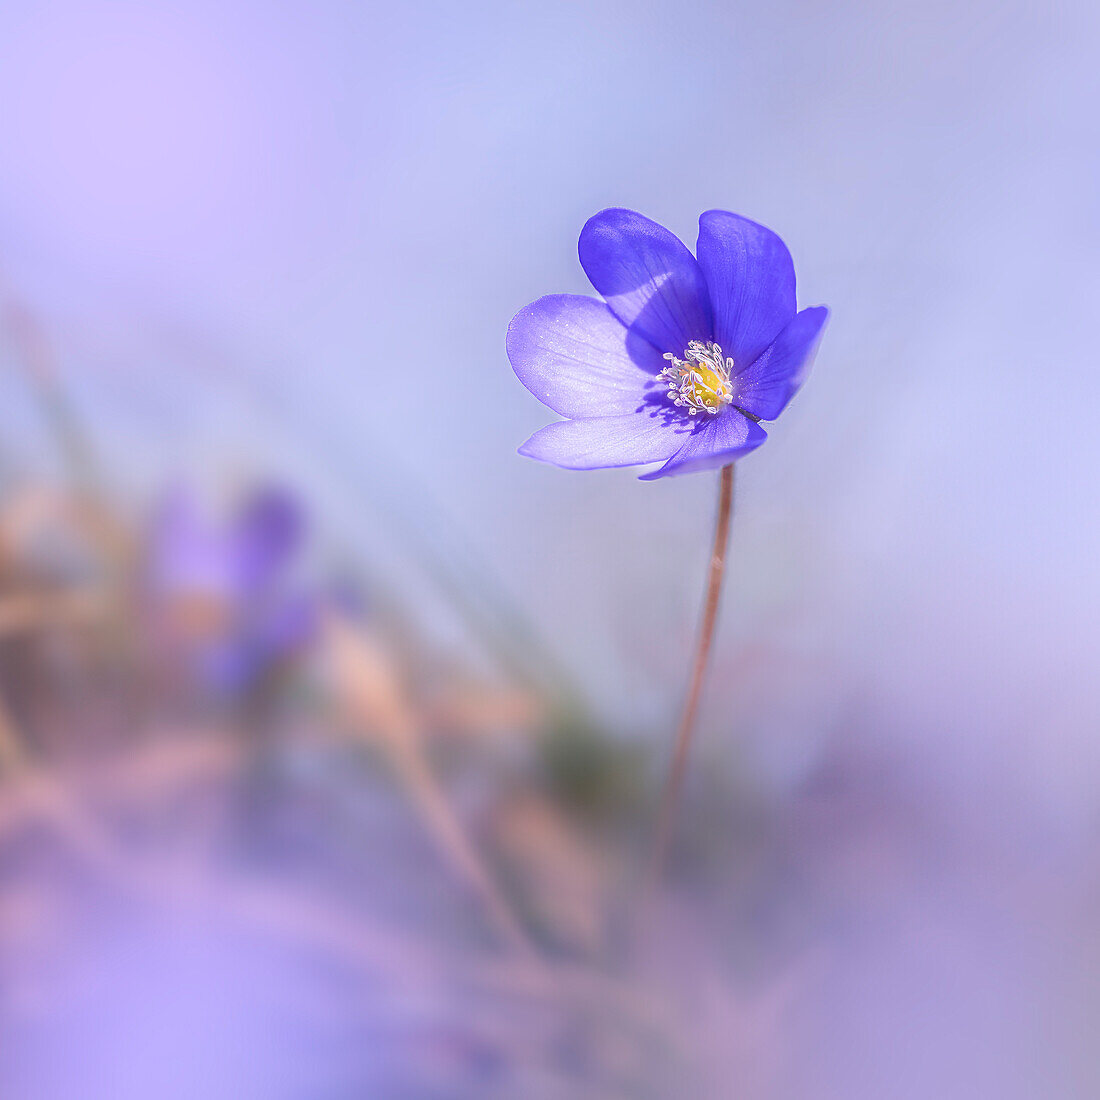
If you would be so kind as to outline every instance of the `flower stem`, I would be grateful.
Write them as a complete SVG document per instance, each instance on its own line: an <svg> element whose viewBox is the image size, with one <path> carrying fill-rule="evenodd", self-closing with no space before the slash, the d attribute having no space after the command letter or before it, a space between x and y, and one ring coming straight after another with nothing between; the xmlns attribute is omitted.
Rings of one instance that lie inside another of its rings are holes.
<svg viewBox="0 0 1100 1100"><path fill-rule="evenodd" d="M733 505L734 467L732 462L721 469L717 518L702 615L689 686L676 734L673 757L661 801L649 875L650 885L655 886L661 877L671 838L689 750L716 626Z"/></svg>

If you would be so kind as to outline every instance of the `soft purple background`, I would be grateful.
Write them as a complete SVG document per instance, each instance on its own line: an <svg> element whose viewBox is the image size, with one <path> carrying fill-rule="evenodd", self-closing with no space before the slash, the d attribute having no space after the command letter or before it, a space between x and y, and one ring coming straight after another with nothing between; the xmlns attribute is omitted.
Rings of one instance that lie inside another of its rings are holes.
<svg viewBox="0 0 1100 1100"><path fill-rule="evenodd" d="M1095 891L1100 780L1100 679L1095 322L1100 289L1100 115L1096 112L1100 11L1094 4L781 2L766 4L3 4L0 8L0 279L48 321L73 395L119 481L142 494L184 469L224 482L261 470L286 476L309 495L326 528L422 603L441 634L457 633L409 562L406 528L479 564L528 612L607 717L623 730L663 731L675 711L705 563L715 477L641 484L628 472L569 474L519 458L514 448L548 417L510 373L502 340L511 313L543 292L588 292L574 249L583 220L608 204L635 207L693 242L698 211L725 206L775 227L795 254L802 305L828 302L834 313L811 380L761 450L740 465L731 576L700 752L735 761L752 788L782 796L819 764L836 732L919 779L949 839L922 888L902 900L882 883L896 919L869 937L803 1047L814 1096L1093 1096L1100 1082L1074 1029L1096 1014L1094 930L1077 905ZM0 424L4 452L48 447L33 404L8 368ZM751 675L764 652L770 680Z"/></svg>

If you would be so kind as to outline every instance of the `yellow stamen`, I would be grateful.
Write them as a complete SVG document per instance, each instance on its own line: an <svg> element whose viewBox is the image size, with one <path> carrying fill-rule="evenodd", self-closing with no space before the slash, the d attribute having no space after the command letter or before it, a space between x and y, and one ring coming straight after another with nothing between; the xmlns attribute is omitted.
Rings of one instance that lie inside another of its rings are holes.
<svg viewBox="0 0 1100 1100"><path fill-rule="evenodd" d="M732 403L733 395L731 376L734 365L732 359L725 358L720 347L714 342L704 343L693 341L689 345L682 360L667 352L663 358L671 362L657 377L668 385L668 398L677 406L685 409L692 417L701 411L714 416L726 405Z"/></svg>

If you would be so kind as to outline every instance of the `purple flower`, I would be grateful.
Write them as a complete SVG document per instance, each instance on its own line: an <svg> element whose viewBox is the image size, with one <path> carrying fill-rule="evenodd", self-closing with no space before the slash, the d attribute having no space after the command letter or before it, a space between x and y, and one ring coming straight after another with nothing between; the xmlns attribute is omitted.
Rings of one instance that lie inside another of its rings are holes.
<svg viewBox="0 0 1100 1100"><path fill-rule="evenodd" d="M582 267L605 302L577 295L549 295L520 310L508 327L507 352L516 375L544 404L568 419L541 428L520 449L520 453L567 468L586 469L664 463L644 480L723 466L756 448L767 439L760 420L774 420L791 400L807 374L829 310L820 306L796 312L795 277L791 254L776 233L742 216L714 210L701 215L696 257L669 231L633 211L609 208L588 220L580 235L579 254Z"/></svg>
<svg viewBox="0 0 1100 1100"><path fill-rule="evenodd" d="M313 633L317 600L292 590L287 577L304 540L305 522L297 499L277 486L264 486L249 492L227 524L208 523L193 495L181 487L164 498L151 526L146 576L147 593L161 633L177 661L181 661L197 681L214 691L233 693L246 689L269 669L301 648Z"/></svg>

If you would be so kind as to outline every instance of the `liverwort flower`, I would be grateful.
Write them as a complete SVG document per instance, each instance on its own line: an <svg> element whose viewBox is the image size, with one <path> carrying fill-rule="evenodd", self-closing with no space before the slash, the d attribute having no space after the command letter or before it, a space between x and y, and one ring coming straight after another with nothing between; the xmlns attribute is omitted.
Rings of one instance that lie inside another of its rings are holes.
<svg viewBox="0 0 1100 1100"><path fill-rule="evenodd" d="M581 233L578 252L582 266L604 302L577 295L547 295L517 313L508 329L507 351L516 376L545 404L567 419L541 428L520 449L520 453L567 468L586 469L662 463L642 478L650 479L721 467L716 525L700 627L668 777L661 800L650 874L651 882L659 876L668 845L716 625L733 504L734 463L768 438L760 422L776 419L800 387L808 371L829 311L822 306L796 311L794 264L784 242L772 231L744 217L719 210L701 214L696 256L669 231L633 211L609 208L588 220Z"/></svg>
<svg viewBox="0 0 1100 1100"><path fill-rule="evenodd" d="M625 209L608 209L591 218L580 233L579 254L583 268L604 302L578 295L549 295L520 310L509 326L506 351L517 377L542 402L567 419L544 427L523 444L519 453L567 468L584 469L663 463L642 478L650 479L725 466L759 446L768 437L760 422L776 419L803 383L829 312L822 306L796 311L794 266L788 248L774 232L740 215L716 210L702 214L695 257L675 235L642 215Z"/></svg>
<svg viewBox="0 0 1100 1100"><path fill-rule="evenodd" d="M150 527L145 576L146 594L159 636L171 653L172 660L205 689L219 695L236 695L251 689L264 674L303 648L315 632L318 600L312 595L294 589L289 574L304 541L306 522L297 499L281 487L261 486L248 493L226 523L210 523L193 494L180 486L162 500Z"/></svg>

